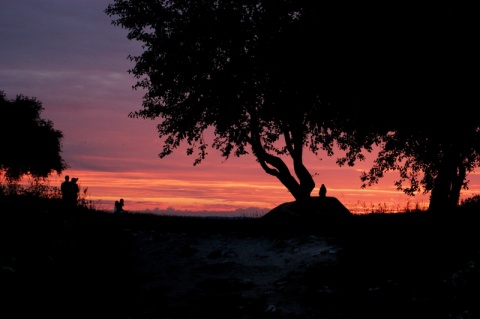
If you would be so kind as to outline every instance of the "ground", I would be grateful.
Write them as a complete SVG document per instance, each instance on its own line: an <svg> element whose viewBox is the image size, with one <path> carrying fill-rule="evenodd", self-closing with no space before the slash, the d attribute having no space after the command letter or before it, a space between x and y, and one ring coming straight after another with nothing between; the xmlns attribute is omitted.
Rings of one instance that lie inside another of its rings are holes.
<svg viewBox="0 0 480 319"><path fill-rule="evenodd" d="M234 219L177 217L80 211L71 214L27 211L1 215L0 232L0 282L2 318L24 318L32 315L51 318L89 318L94 317L128 319L160 318L185 319L208 318L333 318L338 319L375 318L459 318L480 318L480 307L477 301L480 287L480 244L477 217L465 218L461 215L438 217L427 214L374 214L341 221L335 220L295 223L290 219L285 223L266 223L257 218Z"/></svg>
<svg viewBox="0 0 480 319"><path fill-rule="evenodd" d="M149 317L167 312L177 318L200 318L202 313L209 316L213 314L227 315L229 311L247 314L252 311L257 314L270 313L293 314L297 316L309 315L309 308L302 305L298 297L302 288L291 284L296 281L296 275L304 272L314 265L332 263L336 262L336 258L339 247L329 243L324 237L312 235L298 236L291 238L272 238L268 236L241 236L234 234L206 234L193 236L183 233L150 233L135 234L136 247L134 251L135 258L138 262L134 272L142 278L140 285L142 296L139 301L144 312Z"/></svg>

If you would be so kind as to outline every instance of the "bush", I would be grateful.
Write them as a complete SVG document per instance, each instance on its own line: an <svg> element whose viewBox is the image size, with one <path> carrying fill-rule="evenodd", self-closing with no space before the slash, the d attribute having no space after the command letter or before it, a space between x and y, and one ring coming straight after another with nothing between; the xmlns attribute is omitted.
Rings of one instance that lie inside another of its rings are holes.
<svg viewBox="0 0 480 319"><path fill-rule="evenodd" d="M474 196L465 199L461 201L460 206L463 209L470 210L479 209L480 207L480 195L472 195Z"/></svg>
<svg viewBox="0 0 480 319"><path fill-rule="evenodd" d="M61 206L62 194L60 188L55 186L51 186L46 182L35 180L26 185L15 183L0 183L0 205L4 207L18 207L18 206L36 209L47 209ZM80 193L77 206L84 208L95 209L92 201L87 199L88 193L88 188L84 188Z"/></svg>

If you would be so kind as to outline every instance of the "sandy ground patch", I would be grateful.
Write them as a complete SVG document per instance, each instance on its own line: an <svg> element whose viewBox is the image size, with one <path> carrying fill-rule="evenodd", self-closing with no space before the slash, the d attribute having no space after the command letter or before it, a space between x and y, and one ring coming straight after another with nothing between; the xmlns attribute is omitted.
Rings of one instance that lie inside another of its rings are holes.
<svg viewBox="0 0 480 319"><path fill-rule="evenodd" d="M207 309L195 309L197 302L211 302L211 298L229 295L237 300L233 307L237 310L255 305L258 312L290 313L298 315L309 310L298 304L295 295L301 287L292 288L291 282L295 280L295 275L315 265L335 262L339 248L323 237L315 235L308 235L283 238L273 238L269 236L247 236L232 234L197 234L171 233L151 231L136 233L135 238L135 247L133 253L137 262L134 270L140 280L140 288L150 299L143 304L145 313L155 313L166 307L173 313L184 305L192 308L187 316L194 317ZM148 303L156 290L158 299L158 307ZM159 300L170 300L168 304ZM215 302L211 305L215 308Z"/></svg>

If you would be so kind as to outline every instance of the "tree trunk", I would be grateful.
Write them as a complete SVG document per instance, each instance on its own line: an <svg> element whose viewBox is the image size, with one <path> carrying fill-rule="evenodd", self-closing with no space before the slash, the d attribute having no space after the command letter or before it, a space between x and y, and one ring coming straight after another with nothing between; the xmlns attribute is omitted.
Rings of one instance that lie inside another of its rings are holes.
<svg viewBox="0 0 480 319"><path fill-rule="evenodd" d="M453 181L450 194L450 205L453 207L457 207L459 203L461 189L466 177L466 170L465 166L460 163L457 168L457 173Z"/></svg>
<svg viewBox="0 0 480 319"><path fill-rule="evenodd" d="M252 143L253 152L265 172L277 178L287 189L298 202L309 198L312 190L314 189L315 184L311 175L305 167L301 157L294 159L294 169L299 181L297 181L291 173L288 167L281 158L268 153L262 148L255 148Z"/></svg>
<svg viewBox="0 0 480 319"><path fill-rule="evenodd" d="M315 183L312 176L303 163L303 143L305 136L302 118L297 121L292 120L283 126L283 133L287 149L293 161L294 171L299 182L298 196L294 198L298 201L305 201L309 199L312 191L315 187Z"/></svg>
<svg viewBox="0 0 480 319"><path fill-rule="evenodd" d="M262 167L269 174L276 177L287 189L297 201L302 201L310 198L311 191L314 189L315 185L312 177L302 163L297 163L293 165L296 166L297 177L299 181L297 181L281 158L265 153L263 155L263 160L260 160L258 156L257 157Z"/></svg>
<svg viewBox="0 0 480 319"><path fill-rule="evenodd" d="M312 191L315 187L314 179L304 165L303 160L303 137L301 129L292 131L286 126L284 130L285 141L290 155L293 161L294 170L297 180L292 174L290 170L283 160L279 157L268 153L264 148L261 142L259 130L252 119L250 144L251 144L253 153L266 173L276 177L287 189L292 195L296 201L305 201L309 199ZM290 137L289 133L293 134L293 138Z"/></svg>
<svg viewBox="0 0 480 319"><path fill-rule="evenodd" d="M447 212L456 208L460 195L460 190L465 177L465 170L462 165L458 171L457 170L458 166L450 159L444 158L442 164L441 164L434 182L434 186L431 192L429 210L437 212Z"/></svg>
<svg viewBox="0 0 480 319"><path fill-rule="evenodd" d="M296 175L299 182L298 199L296 196L296 200L306 200L310 197L311 193L315 187L315 183L312 176L304 165L302 156L298 157L298 156L293 157L292 155L294 164L294 170Z"/></svg>

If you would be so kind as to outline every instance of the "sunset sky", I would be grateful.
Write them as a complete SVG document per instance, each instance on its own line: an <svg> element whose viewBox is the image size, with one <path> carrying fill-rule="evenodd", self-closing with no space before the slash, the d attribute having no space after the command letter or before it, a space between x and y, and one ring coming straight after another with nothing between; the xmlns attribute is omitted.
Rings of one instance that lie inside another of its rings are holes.
<svg viewBox="0 0 480 319"><path fill-rule="evenodd" d="M19 93L42 101L45 109L41 116L53 122L55 128L63 132L63 156L70 168L60 176L54 175L49 179L52 186L59 186L65 175L78 178L82 189L88 188L87 196L99 209L112 210L114 201L124 197L126 210L134 211L155 210L159 213L188 214L192 211L200 215L210 214L243 215L261 214L293 198L276 178L266 174L252 156L225 160L213 149L209 150L209 155L203 163L194 168L193 159L180 150L163 159L157 157L162 147L156 129L156 121L128 118L128 112L140 109L142 93L131 90L135 80L127 71L135 65L126 58L130 54L135 55L141 52L141 45L126 39L126 30L111 25L111 19L103 11L111 1L103 0L2 0L0 14L0 88L11 100ZM393 172L374 187L361 189L360 173L370 167L373 156L353 167L337 167L334 159L324 156L320 159L308 154L307 165L317 185L312 195L318 195L318 189L323 182L327 188L327 195L336 197L353 212L364 212L380 206L392 210L428 204L428 196L408 197L396 189L392 181L398 176ZM480 193L480 177L476 174L469 174L470 189L462 192L462 199Z"/></svg>

